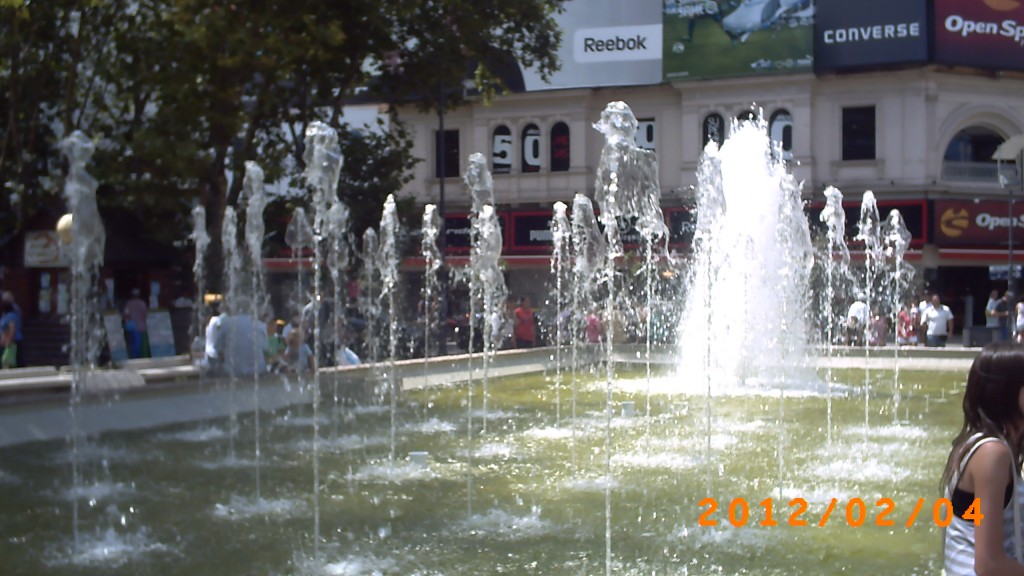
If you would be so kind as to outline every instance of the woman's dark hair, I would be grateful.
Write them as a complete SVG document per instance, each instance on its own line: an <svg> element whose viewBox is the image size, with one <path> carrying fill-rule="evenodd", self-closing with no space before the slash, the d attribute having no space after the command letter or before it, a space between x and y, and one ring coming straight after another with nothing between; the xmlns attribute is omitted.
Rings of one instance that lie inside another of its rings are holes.
<svg viewBox="0 0 1024 576"><path fill-rule="evenodd" d="M8 313L13 311L13 303L6 301L0 301L0 312L4 313Z"/></svg>
<svg viewBox="0 0 1024 576"><path fill-rule="evenodd" d="M971 436L981 432L982 437L1002 438L1008 442L1017 469L1022 465L1022 446L1024 439L1016 425L1024 420L1019 401L1020 390L1024 387L1024 347L1007 342L999 342L986 345L975 359L969 372L963 402L964 424L958 436L953 440L952 447L942 478L941 490L945 489L960 466L962 458L975 442L967 443Z"/></svg>

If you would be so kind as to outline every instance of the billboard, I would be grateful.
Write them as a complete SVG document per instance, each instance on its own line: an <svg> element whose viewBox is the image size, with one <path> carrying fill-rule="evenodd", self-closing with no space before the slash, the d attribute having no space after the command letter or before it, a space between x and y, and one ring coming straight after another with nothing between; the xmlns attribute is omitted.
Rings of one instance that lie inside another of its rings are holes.
<svg viewBox="0 0 1024 576"><path fill-rule="evenodd" d="M864 0L854 3L843 0L817 0L814 29L814 70L819 71L830 71L882 65L925 63L928 59L928 11L927 0L903 0L896 2L889 0Z"/></svg>
<svg viewBox="0 0 1024 576"><path fill-rule="evenodd" d="M666 80L700 79L813 71L813 26L815 7L813 0L663 0L663 75Z"/></svg>
<svg viewBox="0 0 1024 576"><path fill-rule="evenodd" d="M939 64L968 66L992 69L1024 70L1024 3L1020 0L935 0L935 62Z"/></svg>
<svg viewBox="0 0 1024 576"><path fill-rule="evenodd" d="M1016 203L1013 207L1013 217L1011 218L1008 203L1004 201L951 201L935 201L934 207L936 222L934 243L940 246L982 246L995 247L1008 245L1011 225L1013 228L1015 245L1024 239L1024 205Z"/></svg>
<svg viewBox="0 0 1024 576"><path fill-rule="evenodd" d="M546 83L534 69L520 69L523 87L528 91L584 87L645 85L661 83L662 77L662 27L661 0L571 0L565 3L565 11L555 16L564 35L558 53L562 68L550 76Z"/></svg>

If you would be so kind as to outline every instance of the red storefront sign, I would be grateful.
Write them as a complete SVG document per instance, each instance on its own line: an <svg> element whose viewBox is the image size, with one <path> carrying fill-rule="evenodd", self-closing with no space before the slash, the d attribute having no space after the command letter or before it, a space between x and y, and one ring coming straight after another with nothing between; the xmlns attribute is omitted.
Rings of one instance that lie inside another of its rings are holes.
<svg viewBox="0 0 1024 576"><path fill-rule="evenodd" d="M934 212L936 220L934 241L937 246L1008 246L1010 228L1013 224L1014 244L1024 243L1024 207L1019 203L1013 204L1013 214L1011 218L1008 201L938 201L934 202Z"/></svg>
<svg viewBox="0 0 1024 576"><path fill-rule="evenodd" d="M935 0L934 8L935 24L934 28L935 62L939 64L958 65L995 69L1024 70L1024 3L1019 0Z"/></svg>

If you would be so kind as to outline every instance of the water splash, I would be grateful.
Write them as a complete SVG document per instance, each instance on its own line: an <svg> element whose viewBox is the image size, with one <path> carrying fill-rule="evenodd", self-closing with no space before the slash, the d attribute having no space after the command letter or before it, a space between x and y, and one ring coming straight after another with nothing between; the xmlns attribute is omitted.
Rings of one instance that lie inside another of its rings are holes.
<svg viewBox="0 0 1024 576"><path fill-rule="evenodd" d="M891 288L892 292L890 299L892 326L898 330L899 318L905 290L914 274L914 268L904 263L905 254L909 247L912 237L899 210L893 209L889 214L882 229L882 249L887 259L891 264L890 271L890 277L887 283ZM901 402L899 352L898 336L894 348L893 403L893 417L895 423L899 421L899 410Z"/></svg>
<svg viewBox="0 0 1024 576"><path fill-rule="evenodd" d="M102 339L93 328L104 324L100 321L95 291L99 268L103 262L105 247L105 230L99 213L96 197L98 182L84 169L95 151L94 143L81 131L76 131L60 143L60 149L69 162L69 168L64 190L65 201L72 216L71 242L61 246L70 256L72 296L70 360L73 370L70 400L73 488L77 489L81 482L78 458L78 445L81 433L78 424L78 407L90 367L94 365ZM81 553L78 528L79 516L78 498L73 498L72 522L75 554Z"/></svg>
<svg viewBox="0 0 1024 576"><path fill-rule="evenodd" d="M824 265L824 282L823 301L820 307L825 318L825 346L827 356L832 357L837 339L835 319L842 308L837 299L837 287L848 285L850 280L850 253L845 239L846 229L845 212L842 205L843 197L841 191L834 187L828 187L824 192L826 199L826 205L819 216L819 220L826 225L826 241L825 252L820 260ZM826 407L826 446L832 446L832 399L834 379L830 365L826 375L827 394Z"/></svg>
<svg viewBox="0 0 1024 576"><path fill-rule="evenodd" d="M321 283L322 241L324 237L330 199L337 196L337 186L343 161L335 129L315 120L306 128L303 158L306 165L305 178L313 187L314 220L312 234L314 257L313 265L314 269L312 313L314 348L313 353L314 363L320 363L322 345L320 307L322 298L320 293ZM320 488L319 454L317 448L319 437L319 423L318 414L321 391L320 384L320 369L313 369L313 483L314 505L314 558L319 560L320 520L319 496Z"/></svg>
<svg viewBox="0 0 1024 576"><path fill-rule="evenodd" d="M700 381L714 381L717 387L774 385L807 365L807 319L810 272L813 261L810 236L800 194L800 186L782 161L773 160L766 125L762 121L740 123L720 151L711 144L706 150L698 174L695 250L682 321L682 363L684 370Z"/></svg>
<svg viewBox="0 0 1024 576"><path fill-rule="evenodd" d="M473 333L476 329L476 311L480 309L482 316L481 326L483 346L483 406L482 429L486 434L487 422L489 368L500 336L500 330L504 316L502 308L507 297L507 290L500 262L503 249L502 229L493 204L493 181L484 156L478 152L469 157L469 168L463 178L473 198L474 212L470 215L471 231L470 280L471 305L470 340L472 349Z"/></svg>
<svg viewBox="0 0 1024 576"><path fill-rule="evenodd" d="M550 270L555 279L556 324L555 329L555 362L556 370L555 383L556 405L556 426L560 425L561 419L562 360L564 341L563 330L565 323L563 316L563 311L567 281L572 245L572 230L567 215L567 207L565 203L559 201L553 205L553 218L550 225L552 234L553 246L550 264Z"/></svg>
<svg viewBox="0 0 1024 576"><path fill-rule="evenodd" d="M599 297L600 276L599 271L604 262L607 251L606 241L598 225L592 203L585 195L577 193L573 203L571 228L574 259L572 264L571 331L574 336L571 342L572 348L572 421L571 460L574 474L577 468L576 463L577 404L579 388L580 358L581 354L578 334L588 321L596 323L595 328L603 332L596 302Z"/></svg>
<svg viewBox="0 0 1024 576"><path fill-rule="evenodd" d="M205 207L196 204L191 211L193 227L190 237L195 247L195 258L193 266L193 272L196 288L195 306L196 312L196 321L193 348L194 354L198 357L200 350L199 344L205 336L204 331L208 321L205 302L206 284L206 258L211 239L207 231L207 223ZM203 379L206 375L201 375L201 384Z"/></svg>
<svg viewBox="0 0 1024 576"><path fill-rule="evenodd" d="M868 346L870 335L871 320L874 315L874 300L880 292L878 282L882 275L881 221L874 194L871 190L864 192L858 224L858 232L854 239L863 243L865 260L864 265L864 277L857 298L865 303L867 308L867 320L861 328L863 332L862 339L865 354L864 409L865 429L868 428L870 417L869 401L872 395L871 374Z"/></svg>
<svg viewBox="0 0 1024 576"><path fill-rule="evenodd" d="M265 304L267 298L262 255L265 230L263 215L267 202L264 186L264 172L256 162L248 161L245 164L245 175L243 181L243 190L246 201L246 215L245 238L251 270L251 315L256 325L268 319L263 317ZM260 375L263 370L253 369L254 442L254 448L256 492L255 496L257 501L261 499L260 406ZM253 337L253 359L263 357L262 339Z"/></svg>
<svg viewBox="0 0 1024 576"><path fill-rule="evenodd" d="M399 393L396 369L398 338L398 321L399 315L396 304L399 276L399 265L398 246L399 224L394 196L389 194L384 204L380 224L381 243L377 254L381 278L381 292L380 296L382 308L386 304L389 321L388 376L388 394L390 398L390 442L389 463L395 460L397 398Z"/></svg>
<svg viewBox="0 0 1024 576"><path fill-rule="evenodd" d="M441 227L441 219L434 204L425 204L421 227L421 253L425 259L422 315L424 324L424 343L423 347L424 367L424 383L429 386L429 359L431 355L431 346L430 337L438 323L439 304L435 300L439 290L439 282L438 273L443 262L443 258L438 243ZM442 328L438 333L439 338L446 337Z"/></svg>
<svg viewBox="0 0 1024 576"><path fill-rule="evenodd" d="M606 106L594 128L603 134L605 139L598 167L595 188L596 199L601 209L600 218L605 236L606 249L601 276L604 288L606 391L605 405L606 419L605 464L607 476L612 479L611 458L611 429L613 368L612 355L615 332L624 311L620 309L616 287L617 259L624 255L621 229L632 223L647 245L648 253L655 238L668 235L661 210L656 157L653 152L639 148L634 142L638 123L629 106L623 102L611 102ZM611 538L611 481L605 490L606 544L606 573L610 576L612 569Z"/></svg>

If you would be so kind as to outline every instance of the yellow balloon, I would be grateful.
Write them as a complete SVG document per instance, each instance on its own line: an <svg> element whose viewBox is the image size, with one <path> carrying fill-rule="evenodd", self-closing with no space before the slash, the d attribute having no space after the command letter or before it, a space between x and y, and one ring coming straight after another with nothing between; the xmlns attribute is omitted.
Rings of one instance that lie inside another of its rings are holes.
<svg viewBox="0 0 1024 576"><path fill-rule="evenodd" d="M72 234L73 216L71 213L67 213L60 218L56 226L56 232L62 244L70 244L72 240Z"/></svg>

